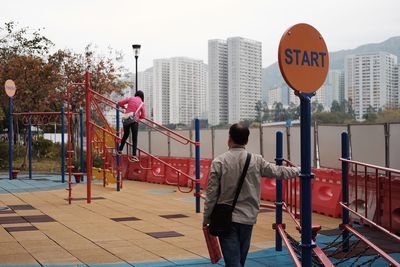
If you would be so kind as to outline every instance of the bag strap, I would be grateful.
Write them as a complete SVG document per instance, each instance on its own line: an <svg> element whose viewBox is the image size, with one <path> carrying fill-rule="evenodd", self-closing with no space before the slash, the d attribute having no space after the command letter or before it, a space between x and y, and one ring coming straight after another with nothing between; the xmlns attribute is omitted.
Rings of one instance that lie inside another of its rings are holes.
<svg viewBox="0 0 400 267"><path fill-rule="evenodd" d="M141 102L141 103L135 112L135 114L137 114L139 110L140 110L143 105L143 102Z"/></svg>
<svg viewBox="0 0 400 267"><path fill-rule="evenodd" d="M251 154L249 153L247 153L247 156L244 168L239 181L234 200L232 206L232 211L233 211L235 207L241 190L245 177L246 176L250 161L251 157Z"/></svg>

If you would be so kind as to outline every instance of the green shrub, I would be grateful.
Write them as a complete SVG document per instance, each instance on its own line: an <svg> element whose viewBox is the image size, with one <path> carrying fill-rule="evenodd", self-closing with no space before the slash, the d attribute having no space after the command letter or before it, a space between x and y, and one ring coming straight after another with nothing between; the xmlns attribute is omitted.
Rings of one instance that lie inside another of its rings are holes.
<svg viewBox="0 0 400 267"><path fill-rule="evenodd" d="M33 152L36 157L41 158L49 157L49 155L52 149L53 145L52 141L44 139L43 137L39 137L38 139L33 141L32 146Z"/></svg>

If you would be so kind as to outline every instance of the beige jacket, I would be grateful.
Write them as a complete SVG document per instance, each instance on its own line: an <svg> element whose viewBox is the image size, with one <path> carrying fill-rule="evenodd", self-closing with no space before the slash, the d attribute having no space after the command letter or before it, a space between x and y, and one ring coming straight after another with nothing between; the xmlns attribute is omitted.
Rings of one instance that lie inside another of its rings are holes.
<svg viewBox="0 0 400 267"><path fill-rule="evenodd" d="M239 223L252 225L256 223L257 216L259 211L261 187L261 177L283 179L293 178L299 176L299 169L296 167L289 167L277 166L264 160L262 155L252 154L250 164L232 216L232 221ZM246 160L247 152L244 148L231 148L226 152L213 160L210 171L207 189L206 190L206 197L204 209L204 223L209 223L209 219L214 206L217 202L227 204L232 204L240 177L242 173ZM219 194L219 186L221 194Z"/></svg>

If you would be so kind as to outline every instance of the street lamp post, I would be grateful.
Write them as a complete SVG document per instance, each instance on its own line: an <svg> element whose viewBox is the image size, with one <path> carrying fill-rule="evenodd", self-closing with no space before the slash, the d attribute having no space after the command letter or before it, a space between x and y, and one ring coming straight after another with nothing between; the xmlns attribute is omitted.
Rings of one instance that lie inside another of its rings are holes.
<svg viewBox="0 0 400 267"><path fill-rule="evenodd" d="M132 47L134 51L135 57L136 74L135 79L136 77L135 82L135 92L137 92L138 88L138 58L141 46L140 44L133 44Z"/></svg>

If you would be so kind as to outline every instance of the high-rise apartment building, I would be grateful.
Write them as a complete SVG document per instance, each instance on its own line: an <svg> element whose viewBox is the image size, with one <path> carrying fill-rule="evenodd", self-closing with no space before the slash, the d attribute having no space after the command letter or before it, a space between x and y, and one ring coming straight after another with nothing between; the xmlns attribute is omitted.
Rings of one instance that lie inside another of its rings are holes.
<svg viewBox="0 0 400 267"><path fill-rule="evenodd" d="M207 99L207 82L208 78L207 67L202 60L198 60L185 57L176 57L170 59L170 82L169 121L171 123L177 123L190 124L194 118L208 117L206 113L208 108Z"/></svg>
<svg viewBox="0 0 400 267"><path fill-rule="evenodd" d="M239 37L227 38L228 50L228 86L229 90L228 95L228 103L229 109L228 114L228 123L235 123L244 119L253 119L257 117L256 104L257 102L262 100L261 91L262 61L261 42L256 41Z"/></svg>
<svg viewBox="0 0 400 267"><path fill-rule="evenodd" d="M145 96L144 102L146 113L146 117L153 119L153 113L154 115L153 106L153 68L149 68L144 71L138 73L138 90L140 90L144 92L144 96Z"/></svg>
<svg viewBox="0 0 400 267"><path fill-rule="evenodd" d="M209 81L209 123L212 125L217 125L223 123L228 123L228 46L226 40L213 39L208 41L208 61L209 75L208 73Z"/></svg>
<svg viewBox="0 0 400 267"><path fill-rule="evenodd" d="M394 99L394 107L396 108L400 108L400 65L396 65L394 69L393 74L394 91L393 97ZM397 87L397 91L396 89Z"/></svg>
<svg viewBox="0 0 400 267"><path fill-rule="evenodd" d="M166 125L169 124L170 115L169 111L170 105L170 63L169 59L154 59L153 62L153 118L155 122Z"/></svg>
<svg viewBox="0 0 400 267"><path fill-rule="evenodd" d="M267 95L267 103L269 107L272 107L276 101L276 103L282 103L284 107L286 107L290 104L289 99L289 97L290 91L294 91L287 86L288 85L282 84L281 86L268 90Z"/></svg>
<svg viewBox="0 0 400 267"><path fill-rule="evenodd" d="M327 79L325 83L325 85L329 85L331 87L332 93L332 101L337 100L335 101L341 102L345 99L347 99L347 95L345 94L344 79L344 71L342 70L330 70L328 73Z"/></svg>
<svg viewBox="0 0 400 267"><path fill-rule="evenodd" d="M396 56L386 52L379 52L375 53L371 53L346 56L345 63L345 89L347 93L349 101L351 102L355 111L356 119L361 120L371 107L373 110L377 111L382 108L388 108L397 106L396 97L395 97L398 91L398 85L396 89L394 78L394 73L396 69L397 60Z"/></svg>

